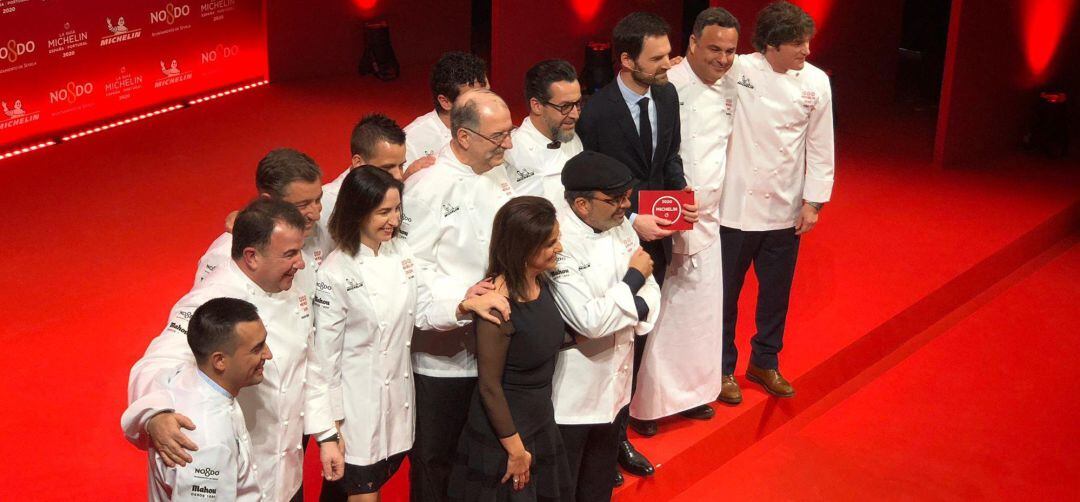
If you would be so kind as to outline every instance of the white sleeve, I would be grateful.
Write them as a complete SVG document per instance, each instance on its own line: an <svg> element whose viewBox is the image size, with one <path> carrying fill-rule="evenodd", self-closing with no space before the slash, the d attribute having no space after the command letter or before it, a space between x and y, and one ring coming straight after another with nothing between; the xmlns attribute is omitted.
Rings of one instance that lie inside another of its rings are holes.
<svg viewBox="0 0 1080 502"><path fill-rule="evenodd" d="M339 285L334 277L325 268L318 271L318 284L316 290L316 296L313 302L315 306L315 333L314 342L315 356L320 362L320 367L324 375L318 382L325 388L316 391L322 400L314 405L324 410L321 414L328 412L331 420L344 420L344 412L341 367L341 361L345 337L345 321L348 313L344 303L345 288ZM317 425L328 426L314 432L325 431L334 424L312 424L308 429L318 429Z"/></svg>
<svg viewBox="0 0 1080 502"><path fill-rule="evenodd" d="M160 411L169 410L175 408L170 393L164 391L161 376L184 363L194 364L195 360L187 341L187 330L188 322L197 307L203 303L203 296L190 294L180 300L171 312L167 326L163 332L150 343L144 355L132 368L129 375L128 392L129 409L125 412L122 421L122 427L128 440L143 450L149 446L149 440L144 431L145 421ZM132 408L137 402L140 408Z"/></svg>
<svg viewBox="0 0 1080 502"><path fill-rule="evenodd" d="M429 330L446 331L469 324L472 316L467 316L463 319L457 319L457 307L464 298L463 294L457 294L460 288L456 286L447 287L438 285L436 274L426 262L418 262L413 256L417 287L415 326L422 330Z"/></svg>
<svg viewBox="0 0 1080 502"><path fill-rule="evenodd" d="M806 172L803 197L807 201L824 203L830 201L834 180L834 172L835 168L832 100L831 91L827 82L822 96L810 115L806 140Z"/></svg>
<svg viewBox="0 0 1080 502"><path fill-rule="evenodd" d="M638 317L633 294L628 285L620 281L610 287L600 296L594 295L587 279L578 269L577 259L568 254L559 254L557 269L549 274L555 300L566 323L578 333L588 338L598 338L610 335L621 329L638 325ZM650 303L650 313L654 309Z"/></svg>
<svg viewBox="0 0 1080 502"><path fill-rule="evenodd" d="M646 319L640 321L635 328L636 335L644 335L651 332L657 320L660 311L661 299L661 289L653 275L649 275L646 279L646 282L638 292L637 296L641 297L646 303L649 309Z"/></svg>
<svg viewBox="0 0 1080 502"><path fill-rule="evenodd" d="M306 336L305 355L307 359L303 384L305 398L304 407L304 428L305 434L317 434L333 428L332 410L327 406L326 399L328 388L327 362L318 355L316 347L316 332L314 322L308 326ZM313 311L312 314L317 318L317 313Z"/></svg>

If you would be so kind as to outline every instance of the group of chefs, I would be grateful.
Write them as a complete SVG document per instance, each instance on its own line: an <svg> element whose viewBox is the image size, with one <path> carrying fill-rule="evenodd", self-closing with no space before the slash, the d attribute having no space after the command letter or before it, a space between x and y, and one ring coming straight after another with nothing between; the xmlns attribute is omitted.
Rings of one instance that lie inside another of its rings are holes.
<svg viewBox="0 0 1080 502"><path fill-rule="evenodd" d="M448 52L434 65L431 77L433 109L403 128L383 114L367 114L352 131L347 169L329 184L312 158L293 149L273 149L257 164L254 201L227 220L227 229L198 261L194 287L172 307L166 327L131 370L122 428L129 441L148 452L150 500L303 500L303 457L309 441L319 444L324 500L378 500L379 491L408 455L411 500L448 500L447 486L477 380L474 319L514 318L509 306L486 275L494 214L508 201L523 194L546 198L557 208L562 245L555 270L546 274L568 333L552 381L552 401L575 487L558 498L583 501L609 500L623 473L650 477L654 465L627 440L627 426L644 436L656 435L660 418L707 420L714 416L713 400L735 407L743 400L736 372L735 326L742 283L752 263L760 287L746 378L777 398L795 396L778 365L799 241L815 224L831 194L834 171L831 89L827 75L806 61L815 23L801 8L780 0L759 11L753 33L754 53L736 55L741 25L728 11L714 6L697 15L684 58L670 59L669 25L657 15L637 11L614 27L612 42L620 72L585 103L575 69L564 60L541 60L524 77L528 115L516 125L504 100L489 88L486 63L470 53ZM637 204L642 189L693 192L678 214L694 228L678 232L666 229L672 222ZM506 499L545 500L515 477Z"/></svg>

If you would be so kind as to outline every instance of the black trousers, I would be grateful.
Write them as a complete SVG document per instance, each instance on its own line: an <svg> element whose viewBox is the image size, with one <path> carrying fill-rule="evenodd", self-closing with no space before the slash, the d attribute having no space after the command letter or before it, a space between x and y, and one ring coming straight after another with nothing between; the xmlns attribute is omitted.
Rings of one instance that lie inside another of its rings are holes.
<svg viewBox="0 0 1080 502"><path fill-rule="evenodd" d="M722 334L723 338L722 373L728 376L734 373L738 356L735 340L735 331L738 312L738 301L748 268L753 264L759 287L756 315L756 333L751 340L751 364L766 369L778 369L778 355L783 346L783 338L790 294L800 241L793 228L768 231L745 231L721 226L721 244L724 286Z"/></svg>
<svg viewBox="0 0 1080 502"><path fill-rule="evenodd" d="M410 455L410 500L414 502L439 502L447 500L448 482L456 453L459 437L467 421L471 400L477 381L477 377L431 377L414 373L416 410L415 440Z"/></svg>
<svg viewBox="0 0 1080 502"><path fill-rule="evenodd" d="M558 425L563 440L574 488L574 497L570 502L576 501L581 502L609 501L614 487L614 473L617 467L617 448L619 437L617 423L605 424L573 425Z"/></svg>

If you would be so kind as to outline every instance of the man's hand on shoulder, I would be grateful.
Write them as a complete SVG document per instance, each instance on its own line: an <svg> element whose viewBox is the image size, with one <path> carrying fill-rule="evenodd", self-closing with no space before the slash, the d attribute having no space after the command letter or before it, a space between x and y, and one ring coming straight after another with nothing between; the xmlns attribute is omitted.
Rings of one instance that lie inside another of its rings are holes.
<svg viewBox="0 0 1080 502"><path fill-rule="evenodd" d="M189 418L181 414L173 412L163 412L155 415L148 420L145 427L147 433L150 437L154 447L167 467L185 466L193 460L188 451L198 451L198 446L183 433L181 429L195 430L196 426Z"/></svg>

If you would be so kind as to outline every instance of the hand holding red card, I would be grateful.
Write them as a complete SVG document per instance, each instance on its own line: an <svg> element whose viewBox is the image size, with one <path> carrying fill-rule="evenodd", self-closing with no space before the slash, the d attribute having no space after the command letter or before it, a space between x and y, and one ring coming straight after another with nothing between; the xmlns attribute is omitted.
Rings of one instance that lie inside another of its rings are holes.
<svg viewBox="0 0 1080 502"><path fill-rule="evenodd" d="M674 190L643 190L638 192L638 208L639 214L650 214L671 221L671 225L662 226L662 228L676 231L689 230L693 228L693 223L686 221L684 217L682 206L695 204L694 192Z"/></svg>

